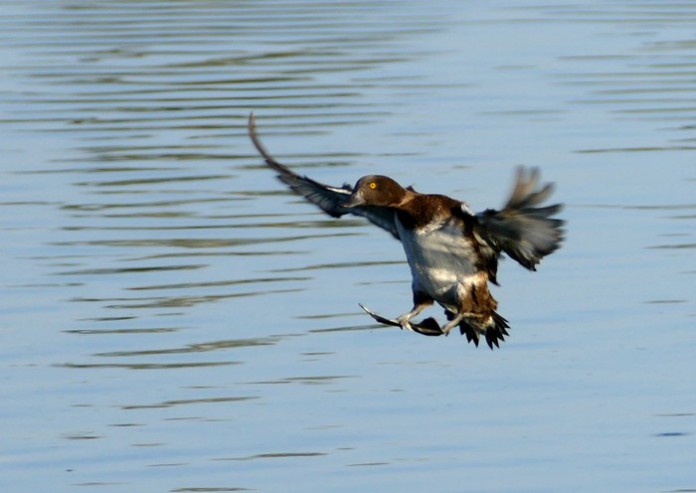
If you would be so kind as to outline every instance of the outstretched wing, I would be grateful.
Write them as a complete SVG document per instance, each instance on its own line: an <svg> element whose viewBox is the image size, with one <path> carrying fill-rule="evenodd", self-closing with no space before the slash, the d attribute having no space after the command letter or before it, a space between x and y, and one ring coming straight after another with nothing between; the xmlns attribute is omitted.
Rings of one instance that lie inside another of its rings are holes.
<svg viewBox="0 0 696 493"><path fill-rule="evenodd" d="M346 203L352 192L352 187L346 184L341 188L328 186L313 180L307 177L298 175L282 164L276 161L268 152L260 141L256 132L253 113L249 116L248 128L250 137L254 145L269 166L276 171L279 179L286 184L294 191L303 196L309 201L314 204L333 217L339 217L350 212L341 206Z"/></svg>
<svg viewBox="0 0 696 493"><path fill-rule="evenodd" d="M553 184L539 185L539 170L534 168L527 170L521 166L517 171L515 185L508 201L500 211L489 209L475 215L477 222L474 228L476 233L498 253L502 251L528 269L533 270L543 257L558 249L563 239L563 221L552 217L561 210L562 204L539 206L552 194Z"/></svg>
<svg viewBox="0 0 696 493"><path fill-rule="evenodd" d="M269 166L277 172L277 177L295 192L303 196L310 202L316 205L329 215L337 218L347 214L351 214L364 217L374 224L386 230L398 239L398 234L395 223L394 213L390 208L373 206L358 206L347 208L343 207L351 196L353 189L350 185L345 184L339 188L326 185L304 176L298 175L282 164L277 161L270 155L261 142L256 132L254 116L252 112L249 117L248 126L249 135L254 145Z"/></svg>

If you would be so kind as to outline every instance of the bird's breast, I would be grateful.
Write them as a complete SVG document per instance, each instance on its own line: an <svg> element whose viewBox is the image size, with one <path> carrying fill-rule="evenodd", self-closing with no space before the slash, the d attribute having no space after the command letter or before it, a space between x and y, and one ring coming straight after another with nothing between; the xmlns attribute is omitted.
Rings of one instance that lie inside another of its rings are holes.
<svg viewBox="0 0 696 493"><path fill-rule="evenodd" d="M415 283L437 300L454 287L466 283L476 272L476 252L470 240L465 236L461 222L451 219L435 224L431 224L424 228L412 229L407 228L397 220L397 227Z"/></svg>

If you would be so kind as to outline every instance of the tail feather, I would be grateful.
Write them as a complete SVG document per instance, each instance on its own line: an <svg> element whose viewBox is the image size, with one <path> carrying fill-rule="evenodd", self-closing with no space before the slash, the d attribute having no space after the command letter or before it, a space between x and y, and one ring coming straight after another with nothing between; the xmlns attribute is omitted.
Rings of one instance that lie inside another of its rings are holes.
<svg viewBox="0 0 696 493"><path fill-rule="evenodd" d="M509 325L507 320L496 312L492 310L486 315L473 313L462 320L459 324L460 333L466 336L468 343L472 342L478 347L481 337L485 338L486 342L490 348L499 347L499 343L504 341L505 337L509 335L508 331ZM450 320L454 315L449 311L447 315Z"/></svg>

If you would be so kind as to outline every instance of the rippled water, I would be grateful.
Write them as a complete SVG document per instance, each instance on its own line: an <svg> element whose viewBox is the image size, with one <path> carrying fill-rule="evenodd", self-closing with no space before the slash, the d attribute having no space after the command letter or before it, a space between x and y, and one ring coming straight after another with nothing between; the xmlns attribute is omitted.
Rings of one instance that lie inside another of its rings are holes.
<svg viewBox="0 0 696 493"><path fill-rule="evenodd" d="M0 77L2 283L0 484L9 491L205 491L607 491L696 491L696 349L694 304L696 191L696 105L695 4L621 1L546 5L532 2L376 1L139 2L117 1L5 1L0 8ZM567 205L568 242L532 275L508 261L501 266L500 312L512 322L511 336L499 350L476 349L461 337L429 338L377 326L356 306L359 301L388 316L410 309L410 276L399 244L359 220L331 220L286 191L259 159L246 136L246 118L253 109L263 141L278 158L320 181L338 185L368 173L384 173L421 190L465 198L475 209L500 206L517 164L539 165Z"/></svg>

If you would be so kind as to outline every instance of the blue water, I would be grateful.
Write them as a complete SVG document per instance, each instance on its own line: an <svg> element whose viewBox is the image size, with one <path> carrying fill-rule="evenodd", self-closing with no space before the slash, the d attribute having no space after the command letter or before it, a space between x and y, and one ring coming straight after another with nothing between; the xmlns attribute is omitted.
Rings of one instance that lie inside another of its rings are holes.
<svg viewBox="0 0 696 493"><path fill-rule="evenodd" d="M696 58L693 53L696 4L618 1L547 5L531 2L375 1L114 2L5 2L0 8L0 125L2 129L0 324L0 481L3 491L216 491L661 492L696 491L695 235L696 203ZM498 351L476 348L461 337L429 338L373 324L358 302L390 317L410 309L410 276L399 243L359 219L332 220L285 190L256 154L246 135L246 117L253 110L264 142L279 160L322 182L339 185L369 173L386 174L421 191L454 195L478 210L502 205L517 165L539 166L566 207L567 243L531 274L509 260L500 267L499 312L511 322L511 335Z"/></svg>

